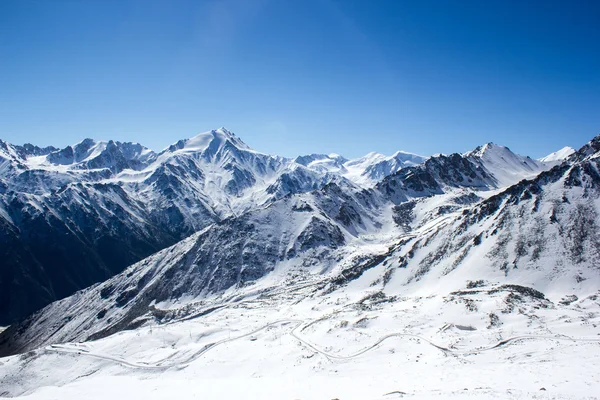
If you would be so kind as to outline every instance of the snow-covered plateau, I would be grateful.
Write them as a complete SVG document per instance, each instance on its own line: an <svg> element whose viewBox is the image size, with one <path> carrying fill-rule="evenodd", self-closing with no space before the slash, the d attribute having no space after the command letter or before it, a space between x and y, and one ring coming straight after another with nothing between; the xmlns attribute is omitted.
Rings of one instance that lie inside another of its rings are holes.
<svg viewBox="0 0 600 400"><path fill-rule="evenodd" d="M28 399L182 398L215 399L595 399L600 389L600 135L576 152L564 149L538 161L512 153L508 148L488 143L467 153L425 157L399 152L390 157L372 153L352 161L336 154L305 156L289 159L258 153L224 128L178 142L158 154L138 145L87 140L63 150L0 142L0 216L3 259L14 261L0 270L2 317L11 324L0 336L0 396ZM54 247L48 255L34 245L42 238ZM26 296L39 298L28 307L19 307Z"/></svg>

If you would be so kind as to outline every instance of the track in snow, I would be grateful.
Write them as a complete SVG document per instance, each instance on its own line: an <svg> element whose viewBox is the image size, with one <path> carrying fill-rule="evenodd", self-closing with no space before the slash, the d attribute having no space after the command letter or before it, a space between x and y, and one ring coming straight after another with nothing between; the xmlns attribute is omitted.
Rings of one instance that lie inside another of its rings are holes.
<svg viewBox="0 0 600 400"><path fill-rule="evenodd" d="M297 322L299 327L303 321L295 320L280 320L268 324L262 327L243 335L232 338L225 339L205 345L202 349L183 360L170 364L163 364L166 359L152 364L148 363L143 363L131 362L121 358L99 353L92 353L87 350L67 345L51 345L46 347L45 350L54 352L75 354L92 357L105 360L113 361L126 366L135 368L146 369L162 370L174 367L185 367L205 353L219 345L244 338L250 336L275 325L292 323Z"/></svg>
<svg viewBox="0 0 600 400"><path fill-rule="evenodd" d="M491 346L464 351L458 351L439 345L428 339L420 336L406 333L392 333L382 336L373 344L353 354L345 356L329 353L321 349L299 336L296 332L305 322L301 320L280 320L270 323L243 335L207 344L200 350L180 361L167 364L165 362L170 356L163 360L152 364L148 363L131 362L125 359L104 354L93 353L85 349L67 345L49 345L44 350L49 351L82 355L115 362L128 367L143 369L164 370L171 368L183 368L187 366L210 350L220 345L231 342L251 336L272 326L279 325L296 324L289 334L294 338L310 349L332 360L346 360L355 358L372 350L388 339L398 337L406 337L420 340L446 353L457 355L474 355L486 351L497 349L521 340L550 340L580 342L595 342L600 343L600 338L574 338L563 336L541 336L529 335L517 336L502 340Z"/></svg>

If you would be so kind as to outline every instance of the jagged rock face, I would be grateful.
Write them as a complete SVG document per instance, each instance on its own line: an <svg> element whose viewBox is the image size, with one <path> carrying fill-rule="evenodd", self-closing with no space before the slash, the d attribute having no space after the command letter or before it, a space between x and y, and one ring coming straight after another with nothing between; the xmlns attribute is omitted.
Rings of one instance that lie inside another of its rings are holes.
<svg viewBox="0 0 600 400"><path fill-rule="evenodd" d="M58 149L52 146L48 146L43 148L30 144L31 143L27 143L21 146L15 146L15 148L18 152L21 158L25 159L30 156L44 156L49 154L58 150Z"/></svg>
<svg viewBox="0 0 600 400"><path fill-rule="evenodd" d="M9 185L7 185L7 189L16 194L31 194L42 195L51 193L75 181L72 176L60 174L50 174L45 171L30 169L26 169L13 178L9 180Z"/></svg>
<svg viewBox="0 0 600 400"><path fill-rule="evenodd" d="M74 162L80 162L89 157L93 146L97 145L94 140L89 138L86 138L80 143L74 146L73 150L74 158Z"/></svg>
<svg viewBox="0 0 600 400"><path fill-rule="evenodd" d="M391 198L394 203L399 204L412 198L429 196L443 193L454 188L472 188L485 190L496 187L494 177L478 165L467 158L458 154L432 157L422 165L402 169L396 173L389 176L376 186L378 190Z"/></svg>
<svg viewBox="0 0 600 400"><path fill-rule="evenodd" d="M111 140L107 142L96 142L92 139L88 138L74 146L68 146L60 150L55 150L47 154L45 161L51 165L72 165L77 169L85 170L94 169L107 169L116 174L126 169L141 170L156 158L156 154L148 149L139 144L115 142Z"/></svg>
<svg viewBox="0 0 600 400"><path fill-rule="evenodd" d="M67 296L80 288L111 277L132 263L180 240L183 236L175 236L152 221L152 216L145 213L142 205L130 199L120 186L112 184L99 184L85 185L79 184L42 199L26 195L10 193L6 196L4 207L9 219L17 224L18 228L3 221L10 229L6 230L1 249L7 260L2 269L5 278L0 280L0 287L3 293L12 293L9 300L0 303L0 314L4 322L8 322L45 305L50 301ZM136 219L142 215L149 223L142 224Z"/></svg>
<svg viewBox="0 0 600 400"><path fill-rule="evenodd" d="M108 168L114 173L120 172L126 169L139 170L146 165L138 158L143 149L140 145L128 143L124 144L109 141L105 149L101 154L87 162L87 168L95 169Z"/></svg>
<svg viewBox="0 0 600 400"><path fill-rule="evenodd" d="M70 145L65 148L48 154L47 160L53 164L58 164L63 165L72 164L75 160L75 154L73 149Z"/></svg>
<svg viewBox="0 0 600 400"><path fill-rule="evenodd" d="M295 167L287 170L278 177L277 180L266 188L266 192L272 196L273 201L288 195L308 192L322 188L331 183L340 183L346 180L338 175L327 172L322 175L315 176L314 172L304 167Z"/></svg>
<svg viewBox="0 0 600 400"><path fill-rule="evenodd" d="M579 150L567 158L567 160L572 162L583 161L585 158L596 155L600 150L600 135L598 135L588 143Z"/></svg>
<svg viewBox="0 0 600 400"><path fill-rule="evenodd" d="M27 168L23 161L24 161L15 148L4 141L0 140L0 170L2 178L6 181L19 173Z"/></svg>

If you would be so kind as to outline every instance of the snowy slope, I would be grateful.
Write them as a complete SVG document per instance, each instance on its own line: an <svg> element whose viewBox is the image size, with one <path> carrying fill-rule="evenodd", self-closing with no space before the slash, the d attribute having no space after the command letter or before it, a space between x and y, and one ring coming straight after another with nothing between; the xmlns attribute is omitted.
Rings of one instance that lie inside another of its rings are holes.
<svg viewBox="0 0 600 400"><path fill-rule="evenodd" d="M538 161L546 163L560 163L566 159L572 154L576 152L576 150L569 146L565 146L565 147L559 150L539 159Z"/></svg>
<svg viewBox="0 0 600 400"><path fill-rule="evenodd" d="M37 314L42 319L27 320L26 325L47 324L45 328L37 326L31 330L36 344L43 344L49 331L54 331L53 338L57 341L72 340L74 334L82 339L94 336L103 336L136 324L154 309L156 303L177 301L182 298L199 300L207 296L234 287L244 286L271 273L278 265L285 264L286 268L309 268L312 264L318 274L337 262L343 254L351 254L352 243L361 243L359 235L381 228L385 222L376 212L376 205L381 201L376 192L356 192L344 191L333 183L319 192L288 197L265 207L234 218L230 218L203 230L178 244L134 265L106 282L51 305ZM29 345L28 334L23 332L10 347L14 349ZM60 332L55 329L57 317L48 317L48 313L59 316L64 322ZM343 252L335 250L345 245Z"/></svg>
<svg viewBox="0 0 600 400"><path fill-rule="evenodd" d="M24 160L20 154L19 156L18 150L12 145L1 140L0 141L0 176L5 180L10 178L17 174L22 170L26 168Z"/></svg>
<svg viewBox="0 0 600 400"><path fill-rule="evenodd" d="M265 205L291 194L317 190L332 182L345 186L353 186L343 175L314 165L306 166L292 160L255 151L230 131L222 128L179 141L158 154L139 144L87 139L62 149L37 147L32 145L16 146L0 141L0 223L4 227L0 244L0 254L9 260L3 267L0 287L4 301L0 302L0 323L11 323L53 300L61 298L93 283L108 278L128 265L180 240L212 223ZM345 161L342 157L333 155L333 159Z"/></svg>
<svg viewBox="0 0 600 400"><path fill-rule="evenodd" d="M521 179L533 177L552 165L547 165L540 161L535 160L515 154L506 147L497 145L492 143L488 143L473 150L465 154L468 159L478 164L494 177L497 187L504 187L516 183Z"/></svg>

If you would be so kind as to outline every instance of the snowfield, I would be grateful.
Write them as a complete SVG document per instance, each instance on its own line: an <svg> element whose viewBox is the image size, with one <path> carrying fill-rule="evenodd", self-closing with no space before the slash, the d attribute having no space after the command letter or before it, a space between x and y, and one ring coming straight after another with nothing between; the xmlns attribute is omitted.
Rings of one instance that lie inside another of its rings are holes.
<svg viewBox="0 0 600 400"><path fill-rule="evenodd" d="M323 297L313 285L268 289L232 302L200 318L125 331L97 341L52 345L21 355L1 359L3 375L1 382L6 395L32 399L116 398L157 399L161 398L244 399L287 398L293 399L494 398L577 399L592 398L600 389L600 338L596 327L600 305L595 294L570 305L556 305L548 309L526 303L517 314L499 314L496 319L489 316L504 304L507 291L500 291L491 296L446 294L425 297L409 295L393 300L372 286L367 275L341 291ZM465 300L476 302L477 311L470 310Z"/></svg>

